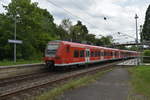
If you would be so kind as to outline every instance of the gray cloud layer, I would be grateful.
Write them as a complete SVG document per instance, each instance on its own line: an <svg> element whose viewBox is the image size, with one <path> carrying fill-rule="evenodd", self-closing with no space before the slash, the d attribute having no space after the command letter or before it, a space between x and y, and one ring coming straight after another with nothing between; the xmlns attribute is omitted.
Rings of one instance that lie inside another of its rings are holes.
<svg viewBox="0 0 150 100"><path fill-rule="evenodd" d="M62 19L66 18L70 18L73 22L74 24L77 20L81 20L89 29L90 33L96 34L98 36L99 34L106 35L112 35L113 33L114 38L118 39L121 39L117 41L123 42L126 41L132 41L135 39L127 38L129 39L117 35L117 32L122 32L130 35L135 36L135 21L134 17L136 12L139 15L138 24L139 25L143 24L145 15L145 12L148 6L148 0L144 2L143 0L49 0L50 1L51 1L58 5L60 7L57 7L48 2L48 0L37 0L32 0L32 2L37 2L39 3L39 7L47 9L48 11L54 15L55 21L58 25L60 23ZM73 16L67 12L62 9L63 8L75 15L83 19L76 18L78 17ZM6 3L11 0L0 0ZM0 11L2 12L4 11L0 5ZM107 17L107 20L104 20L103 17Z"/></svg>

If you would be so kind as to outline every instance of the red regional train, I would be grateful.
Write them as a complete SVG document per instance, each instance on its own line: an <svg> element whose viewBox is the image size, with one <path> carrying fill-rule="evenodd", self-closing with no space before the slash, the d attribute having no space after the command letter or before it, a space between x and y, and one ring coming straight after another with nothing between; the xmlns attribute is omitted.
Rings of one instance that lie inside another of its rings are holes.
<svg viewBox="0 0 150 100"><path fill-rule="evenodd" d="M51 68L53 68L58 66L62 66L79 65L88 64L100 62L105 61L114 60L125 59L137 57L139 54L139 53L135 51L121 50L117 49L109 48L98 46L89 45L85 44L76 43L65 41L52 41L48 43L46 48L45 51L45 55L44 60L47 66Z"/></svg>

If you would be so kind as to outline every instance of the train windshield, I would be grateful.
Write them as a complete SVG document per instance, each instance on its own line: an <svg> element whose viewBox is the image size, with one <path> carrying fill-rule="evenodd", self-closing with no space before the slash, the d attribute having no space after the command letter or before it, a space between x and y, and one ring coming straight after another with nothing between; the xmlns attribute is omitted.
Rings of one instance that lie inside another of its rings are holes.
<svg viewBox="0 0 150 100"><path fill-rule="evenodd" d="M46 56L53 57L56 55L56 52L59 46L59 44L48 44L47 47L46 52Z"/></svg>

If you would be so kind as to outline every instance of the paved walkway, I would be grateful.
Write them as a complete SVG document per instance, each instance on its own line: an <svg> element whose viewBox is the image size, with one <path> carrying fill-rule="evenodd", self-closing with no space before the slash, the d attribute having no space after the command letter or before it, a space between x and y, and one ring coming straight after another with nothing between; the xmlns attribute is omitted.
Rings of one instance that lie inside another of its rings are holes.
<svg viewBox="0 0 150 100"><path fill-rule="evenodd" d="M114 69L114 70L104 75L98 80L96 82L84 87L79 88L71 91L69 91L65 93L61 96L59 96L61 97L57 99L60 100L127 100L129 88L128 85L129 76L127 70L124 68L117 68L119 69Z"/></svg>
<svg viewBox="0 0 150 100"><path fill-rule="evenodd" d="M137 59L129 59L131 60L127 60L123 62L118 64L119 65L137 65ZM141 60L139 59L138 59L139 61Z"/></svg>

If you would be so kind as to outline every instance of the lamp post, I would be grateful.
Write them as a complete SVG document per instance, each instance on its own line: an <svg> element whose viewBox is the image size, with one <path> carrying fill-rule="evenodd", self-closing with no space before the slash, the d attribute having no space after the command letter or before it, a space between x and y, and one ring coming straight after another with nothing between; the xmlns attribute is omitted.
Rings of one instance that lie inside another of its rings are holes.
<svg viewBox="0 0 150 100"><path fill-rule="evenodd" d="M136 41L135 41L137 45L136 44L137 50L138 53L138 32L137 19L140 18L136 15L138 14L135 14L135 18L136 30ZM137 65L139 65L139 56L137 59Z"/></svg>
<svg viewBox="0 0 150 100"><path fill-rule="evenodd" d="M138 32L137 19L140 18L136 15L138 14L135 14L135 18L136 30L136 43L138 43Z"/></svg>

